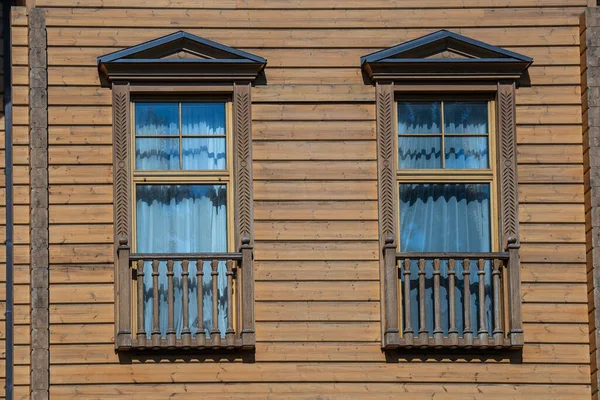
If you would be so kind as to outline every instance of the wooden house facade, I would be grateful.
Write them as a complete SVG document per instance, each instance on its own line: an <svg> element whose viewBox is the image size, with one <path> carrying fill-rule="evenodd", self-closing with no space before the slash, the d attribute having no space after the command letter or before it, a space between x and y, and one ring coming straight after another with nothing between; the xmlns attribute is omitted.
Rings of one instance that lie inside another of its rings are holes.
<svg viewBox="0 0 600 400"><path fill-rule="evenodd" d="M34 0L12 3L3 31L10 42L3 54L10 74L0 132L5 138L0 159L5 175L1 192L0 306L8 313L0 323L5 398L30 399L243 399L598 399L597 329L600 319L599 196L600 158L600 12L586 0L153 0Z"/></svg>

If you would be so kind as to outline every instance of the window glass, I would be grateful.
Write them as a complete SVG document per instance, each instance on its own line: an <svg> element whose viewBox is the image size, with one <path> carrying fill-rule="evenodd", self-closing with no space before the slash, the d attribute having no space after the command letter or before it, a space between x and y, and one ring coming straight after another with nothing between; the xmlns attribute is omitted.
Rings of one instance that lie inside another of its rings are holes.
<svg viewBox="0 0 600 400"><path fill-rule="evenodd" d="M441 133L441 102L400 102L398 105L398 134L420 134Z"/></svg>
<svg viewBox="0 0 600 400"><path fill-rule="evenodd" d="M457 101L445 101L441 102L398 102L398 157L400 169L490 169L489 152L489 126L488 103L484 101L477 102Z"/></svg>
<svg viewBox="0 0 600 400"><path fill-rule="evenodd" d="M402 252L489 252L491 248L490 207L490 184L444 184L430 183L428 184L400 184L400 247ZM487 261L482 276L478 274L477 260L473 259L468 266L470 272L469 281L464 281L462 260L456 263L455 288L455 306L457 310L464 310L464 284L470 285L471 293L478 293L480 278L484 281L486 319L487 323L486 329L491 336L492 331L491 266ZM444 282L448 281L448 260L442 260L440 264L441 327L445 335L449 333L449 288ZM433 261L429 260L425 264L425 295L426 325L431 335L434 328ZM419 326L419 318L420 298L418 294L419 280L417 260L413 260L411 267L410 280L411 316L413 328ZM471 325L476 333L479 329L479 296L470 296ZM463 333L464 323L462 313L456 313L456 325L459 333Z"/></svg>
<svg viewBox="0 0 600 400"><path fill-rule="evenodd" d="M225 103L182 103L182 131L183 135L225 135Z"/></svg>
<svg viewBox="0 0 600 400"><path fill-rule="evenodd" d="M175 102L169 103L147 102L135 103L135 133L136 137L135 146L135 170L153 171L170 170L227 170L226 139L226 111L224 102Z"/></svg>
<svg viewBox="0 0 600 400"><path fill-rule="evenodd" d="M138 253L170 253L227 252L227 198L225 185L191 184L183 185L136 185L136 244ZM189 263L189 298L196 298L199 283L203 291L203 311L204 333L207 337L213 326L212 313L212 279L210 262L205 262L201 265L203 273L201 282L197 281L196 262ZM165 339L168 326L167 275L166 262L161 262L158 269L159 317L159 325L161 336ZM153 328L153 288L152 263L147 261L144 265L144 298L145 330L149 338ZM174 262L174 313L176 336L180 338L183 327L181 262ZM219 319L216 324L223 337L227 324L226 262L220 262L218 268ZM190 301L188 307L191 333L194 338L198 329L198 310L196 301Z"/></svg>
<svg viewBox="0 0 600 400"><path fill-rule="evenodd" d="M140 102L135 104L135 125L136 135L179 135L179 112L177 103Z"/></svg>
<svg viewBox="0 0 600 400"><path fill-rule="evenodd" d="M452 134L488 134L488 111L487 102L444 102L444 111L445 133Z"/></svg>

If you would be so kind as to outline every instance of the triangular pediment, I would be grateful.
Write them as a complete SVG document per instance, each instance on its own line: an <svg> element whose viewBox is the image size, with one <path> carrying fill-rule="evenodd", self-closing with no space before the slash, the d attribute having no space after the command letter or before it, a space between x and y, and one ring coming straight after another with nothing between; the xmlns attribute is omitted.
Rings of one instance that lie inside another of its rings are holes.
<svg viewBox="0 0 600 400"><path fill-rule="evenodd" d="M155 80L161 77L170 80L225 80L229 77L233 80L239 79L254 80L256 76L266 65L266 59L204 38L181 31L172 34L102 56L98 58L98 66L105 83L115 79L126 80Z"/></svg>
<svg viewBox="0 0 600 400"><path fill-rule="evenodd" d="M524 72L532 62L532 58L445 30L442 30L362 57L361 62L363 67L373 78L382 77L377 72L384 72L389 77L399 74L403 76L413 75L438 74L458 75L475 74L481 76L516 77Z"/></svg>

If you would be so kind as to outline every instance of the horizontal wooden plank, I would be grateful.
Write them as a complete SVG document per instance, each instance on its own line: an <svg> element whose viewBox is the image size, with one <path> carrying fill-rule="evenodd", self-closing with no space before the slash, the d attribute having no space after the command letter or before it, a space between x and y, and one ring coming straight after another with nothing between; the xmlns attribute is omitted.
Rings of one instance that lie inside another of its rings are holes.
<svg viewBox="0 0 600 400"><path fill-rule="evenodd" d="M113 215L114 211L112 205L89 205L69 204L67 205L50 205L49 210L49 220L50 224L86 223L107 223L111 224L113 221ZM90 238L89 242L93 243Z"/></svg>
<svg viewBox="0 0 600 400"><path fill-rule="evenodd" d="M376 261L362 261L358 262L346 261L255 261L254 266L255 280L284 281L319 281L342 280L358 280L362 281L371 280L379 280L379 263ZM254 223L256 228L258 223Z"/></svg>
<svg viewBox="0 0 600 400"><path fill-rule="evenodd" d="M80 304L93 303L114 303L114 284L85 284L70 284L66 285L62 284L54 284L49 287L49 299L51 304L76 303Z"/></svg>
<svg viewBox="0 0 600 400"><path fill-rule="evenodd" d="M379 228L376 221L360 222L345 221L313 222L269 222L257 221L254 226L255 240L360 240L378 240L379 234Z"/></svg>
<svg viewBox="0 0 600 400"><path fill-rule="evenodd" d="M375 181L332 181L322 182L314 181L292 182L270 181L256 181L254 184L254 200L310 200L314 201L319 200L377 200L377 187Z"/></svg>
<svg viewBox="0 0 600 400"><path fill-rule="evenodd" d="M247 29L221 29L217 28L197 29L187 29L186 32L238 48L251 47L278 48L292 47L296 48L371 47L380 47L385 48L429 34L432 29L361 29L347 30L334 28L328 29L265 29L261 28ZM137 29L130 26L118 29L94 28L59 28L49 27L48 32L48 41L54 46L77 46L128 47L176 32L173 28L159 29ZM480 40L499 46L510 46L516 43L523 46L558 45L579 45L579 31L577 27L545 27L497 28L482 27L452 29L456 33L470 37L476 37Z"/></svg>
<svg viewBox="0 0 600 400"><path fill-rule="evenodd" d="M59 323L57 324L50 324L50 336L49 334L50 345L57 344L79 344L83 343L94 344L98 344L102 343L107 344L114 344L114 324L110 323L111 324L69 324Z"/></svg>
<svg viewBox="0 0 600 400"><path fill-rule="evenodd" d="M308 321L313 322L317 321L321 322L360 321L379 321L380 317L380 310L378 302L352 302L348 301L340 302L310 301L261 302L257 302L256 307L256 317L257 321L266 322L273 322Z"/></svg>
<svg viewBox="0 0 600 400"><path fill-rule="evenodd" d="M107 264L105 265L51 265L50 267L49 280L50 284L75 283L114 283L114 264Z"/></svg>
<svg viewBox="0 0 600 400"><path fill-rule="evenodd" d="M317 0L296 0L292 3L286 0L205 0L200 3L193 0L135 0L127 3L128 8L147 8L151 7L175 9L179 8L188 9L278 9L282 8L291 9L379 9L448 8L466 9L473 8L484 8L495 7L499 8L518 7L585 7L587 4L585 0L570 0L566 2L558 0L504 0L500 2L493 0L463 0L459 3L447 0L436 2L432 4L421 2L417 0L372 0L368 5L359 0L334 0L327 3ZM95 8L97 7L118 8L124 5L117 0L38 0L37 5L43 7ZM26 20L26 14L19 17Z"/></svg>
<svg viewBox="0 0 600 400"><path fill-rule="evenodd" d="M521 258L522 262L529 263L539 262L544 263L548 263L552 262L557 263L585 263L585 244L524 244L521 248Z"/></svg>
<svg viewBox="0 0 600 400"><path fill-rule="evenodd" d="M566 166L544 165L518 165L518 175L519 183L583 183L583 170L582 166Z"/></svg>
<svg viewBox="0 0 600 400"><path fill-rule="evenodd" d="M57 173L56 180L74 184L76 185L62 184L51 184L49 187L49 196L50 204L112 204L113 200L113 189L112 185L92 185L76 184L80 182L84 183L91 180L94 172L103 173L107 172L105 168L88 170L77 167L60 167L55 170ZM75 172L75 177L68 178L71 171Z"/></svg>
<svg viewBox="0 0 600 400"><path fill-rule="evenodd" d="M50 305L50 323L54 324L58 324L62 323L66 324L79 323L113 323L114 321L115 306L111 303L97 303L95 304L54 304ZM51 285L51 294L56 295L55 285Z"/></svg>
<svg viewBox="0 0 600 400"><path fill-rule="evenodd" d="M484 368L477 364L462 364L460 369L451 363L441 364L432 372L429 363L384 364L380 363L363 365L350 363L326 363L302 364L286 363L282 364L272 363L266 364L259 369L250 364L238 363L224 364L220 363L178 364L147 364L138 365L124 364L119 365L67 366L54 366L54 372L50 378L51 384L80 383L90 384L107 382L120 383L136 382L141 383L214 382L217 376L220 382L258 381L266 378L272 382L284 381L289 382L291 377L295 377L293 381L310 382L399 382L412 380L414 376L423 376L422 382L472 382L476 378L479 383L531 383L553 383L586 384L589 377L589 367L565 365L490 364Z"/></svg>
<svg viewBox="0 0 600 400"><path fill-rule="evenodd" d="M519 206L519 218L520 222L545 223L583 223L584 219L583 204L524 204Z"/></svg>
<svg viewBox="0 0 600 400"><path fill-rule="evenodd" d="M530 184L519 184L518 187L519 203L583 203L584 200L583 185L579 184L537 184L534 183Z"/></svg>
<svg viewBox="0 0 600 400"><path fill-rule="evenodd" d="M377 179L376 161L253 161L253 179L266 181L273 180L373 180Z"/></svg>
<svg viewBox="0 0 600 400"><path fill-rule="evenodd" d="M88 243L112 243L114 240L113 225L109 224L97 225L99 224L89 225L56 225L51 223L49 227L49 239L51 244L65 244ZM80 207L77 205L68 205L70 211L72 206L74 211L76 207ZM86 211L88 213L91 206L84 206ZM49 206L52 208L58 206ZM98 215L96 211L94 215ZM112 214L110 219L112 220ZM88 219L84 217L83 219Z"/></svg>
<svg viewBox="0 0 600 400"><path fill-rule="evenodd" d="M255 260L344 260L348 261L371 260L377 260L379 256L379 245L377 241L350 242L330 242L257 242L255 245Z"/></svg>
<svg viewBox="0 0 600 400"><path fill-rule="evenodd" d="M522 286L522 302L561 303L578 303L587 304L587 288L585 284L552 284L530 283L524 283Z"/></svg>
<svg viewBox="0 0 600 400"><path fill-rule="evenodd" d="M163 9L159 15L147 9L132 10L122 9L73 9L49 8L47 14L47 26L94 27L130 27L132 17L140 21L137 28L176 27L183 29L197 27L197 20L205 21L203 27L242 28L280 28L331 27L331 21L336 21L335 27L342 28L391 27L406 28L412 27L441 29L445 27L536 26L567 25L578 26L579 9L559 8L543 10L534 8L514 9L474 9L470 10L450 9L442 9L386 10L385 14L378 10L356 10L350 9L343 12L336 10L288 10L282 9L265 12L261 10L233 10Z"/></svg>
<svg viewBox="0 0 600 400"><path fill-rule="evenodd" d="M258 301L306 301L310 300L317 301L378 301L380 286L378 282L360 282L356 281L344 282L270 282L262 281L255 284L255 299Z"/></svg>
<svg viewBox="0 0 600 400"><path fill-rule="evenodd" d="M338 141L276 141L272 142L262 141L253 144L253 160L285 161L291 160L376 160L376 148L375 141Z"/></svg>
<svg viewBox="0 0 600 400"><path fill-rule="evenodd" d="M49 181L50 185L61 184L94 184L95 188L97 184L112 183L112 166L51 166L49 169Z"/></svg>
<svg viewBox="0 0 600 400"><path fill-rule="evenodd" d="M517 159L520 164L582 164L583 160L583 151L581 145L568 145L564 144L560 146L552 145L544 145L537 144L533 145L519 145L517 148Z"/></svg>
<svg viewBox="0 0 600 400"><path fill-rule="evenodd" d="M389 399L390 393L395 393L398 389L398 383L366 383L358 382L313 383L309 385L305 383L230 383L226 385L219 383L180 384L174 383L162 385L150 384L74 385L51 385L50 395L61 398L96 399L100 397L113 400L128 397L143 396L144 399L163 399L167 396L175 396L186 399L197 393L203 393L215 400L238 398L261 400L267 392L270 399L287 399L291 397L301 400L309 400L319 396L329 398L348 397L358 399L362 397L376 400ZM470 399L517 400L528 397L535 398L551 398L557 400L566 400L591 397L589 386L581 385L526 385L514 384L506 385L484 384L471 385L444 382L444 384L402 383L402 391L413 400L425 400L437 397L448 399ZM90 354L94 350L86 350L84 354Z"/></svg>
<svg viewBox="0 0 600 400"><path fill-rule="evenodd" d="M74 165L97 164L112 165L112 153L113 151L112 146L104 146L96 144L91 145L77 146L70 145L68 146L49 146L48 153L48 161L49 165Z"/></svg>
<svg viewBox="0 0 600 400"><path fill-rule="evenodd" d="M523 242L557 242L561 243L565 242L578 243L585 243L585 227L581 224L522 224L520 228L521 240Z"/></svg>
<svg viewBox="0 0 600 400"><path fill-rule="evenodd" d="M112 142L112 127L104 126L53 126L48 128L48 139L50 145L78 145L82 144L97 145L110 145Z"/></svg>
<svg viewBox="0 0 600 400"><path fill-rule="evenodd" d="M563 304L541 303L526 303L522 305L523 321L527 323L577 323L584 324L588 322L588 313L587 304ZM559 343L563 341L563 337L557 336L554 342Z"/></svg>
<svg viewBox="0 0 600 400"><path fill-rule="evenodd" d="M574 323L567 324L561 323L524 323L524 334L526 343L532 342L535 343L555 343L560 340L561 343L574 343L587 344L589 339L588 336L588 332L587 323L582 323L578 324Z"/></svg>
<svg viewBox="0 0 600 400"><path fill-rule="evenodd" d="M64 244L62 245L50 245L50 259L52 263L59 264L101 263L108 263L113 261L113 244L97 244L93 245L87 244L70 245Z"/></svg>
<svg viewBox="0 0 600 400"><path fill-rule="evenodd" d="M537 264L521 263L521 278L523 282L540 282L551 283L555 282L568 283L585 283L587 279L585 268L580 264Z"/></svg>
<svg viewBox="0 0 600 400"><path fill-rule="evenodd" d="M268 140L275 140L279 141L288 140L303 140L307 141L326 140L338 140L342 139L346 141L353 140L373 140L376 138L375 133L375 121L253 121L253 141Z"/></svg>

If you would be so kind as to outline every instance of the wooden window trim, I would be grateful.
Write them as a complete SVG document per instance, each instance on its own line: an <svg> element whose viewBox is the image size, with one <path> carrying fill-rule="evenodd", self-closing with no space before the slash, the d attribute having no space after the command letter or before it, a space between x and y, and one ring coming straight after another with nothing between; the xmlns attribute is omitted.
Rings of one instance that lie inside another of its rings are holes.
<svg viewBox="0 0 600 400"><path fill-rule="evenodd" d="M201 350L209 348L214 349L251 349L255 348L254 283L252 259L253 243L252 155L251 146L251 81L236 81L231 85L219 85L217 89L218 93L227 93L231 96L232 108L233 171L232 172L234 204L233 208L235 232L234 237L235 247L239 249L239 253L232 253L234 258L240 257L241 265L237 315L239 325L236 336L227 341L205 345L190 346L183 343L166 347L161 344L153 347L157 349L191 348ZM130 259L130 245L132 238L132 167L131 158L132 137L131 126L132 114L130 105L132 93L157 92L153 89L162 85L141 86L125 81L112 82L113 110L114 209L115 214L114 219L116 257L115 262L115 349L120 350L129 350L148 346L137 346L133 331L132 281L133 277ZM172 90L173 86L165 85L164 91L170 94L211 93L211 89L204 91L201 85L179 91Z"/></svg>
<svg viewBox="0 0 600 400"><path fill-rule="evenodd" d="M376 87L378 170L379 219L383 260L383 287L384 303L383 314L384 322L382 344L383 349L395 349L399 347L412 347L412 342L406 340L400 331L400 316L397 255L398 237L397 158L397 132L395 126L396 93L407 93L401 82L389 81L377 79L375 83ZM515 92L516 84L514 80L498 81L495 85L485 84L485 91L480 88L474 92L489 92L495 97L496 111L496 121L497 153L500 241L509 258L508 299L508 329L505 342L495 348L521 348L524 343L521 312L521 282L520 275L517 182ZM470 83L452 82L451 90L444 90L444 84L433 85L429 84L419 85L411 82L410 92L435 92L437 87L442 92L454 92L469 93ZM435 347L460 347L440 341ZM430 344L422 343L420 347L427 348ZM472 343L467 343L465 347L472 347ZM488 347L487 343L478 347Z"/></svg>

